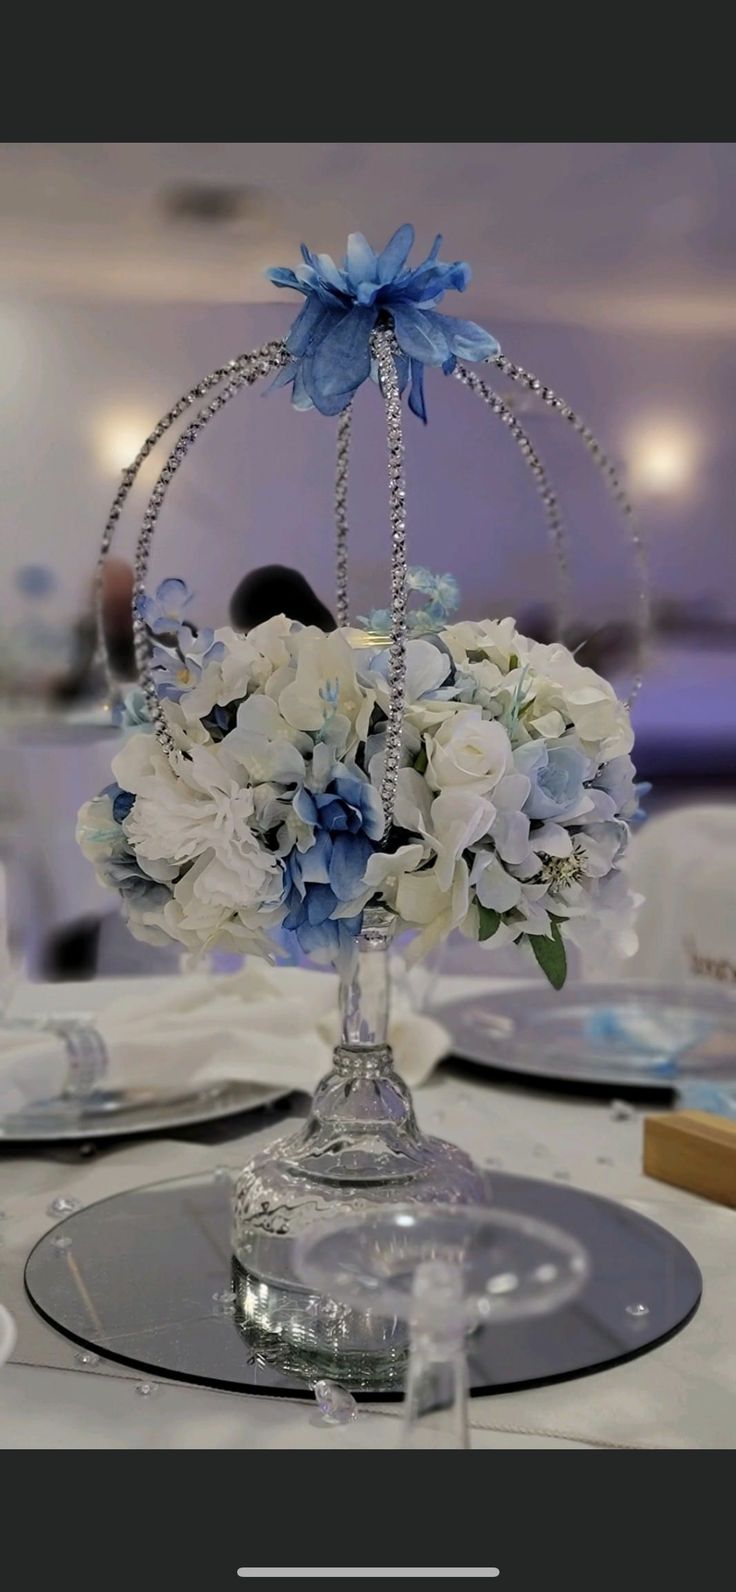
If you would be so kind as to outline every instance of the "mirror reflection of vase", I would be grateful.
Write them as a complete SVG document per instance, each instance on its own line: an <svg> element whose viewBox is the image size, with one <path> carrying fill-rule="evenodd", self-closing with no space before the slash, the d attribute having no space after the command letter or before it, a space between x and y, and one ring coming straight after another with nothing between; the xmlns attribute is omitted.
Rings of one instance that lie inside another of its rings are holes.
<svg viewBox="0 0 736 1592"><path fill-rule="evenodd" d="M276 1369L286 1376L298 1377L310 1387L317 1378L335 1379L347 1389L389 1392L403 1387L408 1359L408 1334L404 1324L392 1318L355 1310L304 1288L284 1287L252 1277L234 1259L232 1269L232 1286L235 1297L234 1320L252 1364Z"/></svg>

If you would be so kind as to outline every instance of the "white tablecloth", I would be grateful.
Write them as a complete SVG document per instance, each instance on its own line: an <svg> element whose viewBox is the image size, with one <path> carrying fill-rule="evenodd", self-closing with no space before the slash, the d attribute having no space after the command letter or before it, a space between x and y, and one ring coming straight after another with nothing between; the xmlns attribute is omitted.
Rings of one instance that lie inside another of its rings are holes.
<svg viewBox="0 0 736 1592"><path fill-rule="evenodd" d="M551 1180L559 1172L577 1185L620 1200L664 1225L689 1247L704 1274L704 1299L692 1323L668 1342L637 1359L584 1379L471 1401L473 1447L736 1447L736 1213L644 1177L641 1171L641 1119L613 1120L609 1104L485 1081L480 1072L458 1074L445 1067L415 1097L421 1127L457 1140L482 1163ZM357 1422L345 1428L326 1427L311 1406L302 1402L221 1393L162 1382L151 1400L135 1394L140 1375L103 1362L92 1370L78 1367L75 1346L43 1323L23 1296L22 1267L32 1243L52 1224L46 1207L57 1194L72 1193L86 1203L145 1182L227 1164L236 1168L273 1129L213 1149L173 1140L140 1141L85 1162L66 1164L39 1156L0 1155L0 1298L17 1318L18 1340L13 1363L0 1372L0 1447L393 1447L398 1437L399 1408L362 1411ZM78 992L58 987L33 991L34 1004L58 1007L61 997L78 1004ZM462 995L468 980L444 979L444 995ZM86 985L83 1003L88 1007L93 987Z"/></svg>

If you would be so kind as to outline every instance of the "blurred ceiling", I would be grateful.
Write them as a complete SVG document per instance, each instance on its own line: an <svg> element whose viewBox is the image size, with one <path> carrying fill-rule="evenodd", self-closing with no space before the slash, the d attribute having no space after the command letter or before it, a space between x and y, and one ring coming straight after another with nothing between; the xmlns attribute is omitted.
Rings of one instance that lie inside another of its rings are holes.
<svg viewBox="0 0 736 1592"><path fill-rule="evenodd" d="M5 144L0 152L0 291L88 299L215 302L289 300L264 279L266 265L297 263L299 242L340 256L348 231L362 229L378 247L402 220L413 220L422 251L441 227L445 240L443 258L468 258L475 272L465 312L483 317L538 319L633 331L736 333L736 144L678 143L363 144L349 143L46 144Z"/></svg>

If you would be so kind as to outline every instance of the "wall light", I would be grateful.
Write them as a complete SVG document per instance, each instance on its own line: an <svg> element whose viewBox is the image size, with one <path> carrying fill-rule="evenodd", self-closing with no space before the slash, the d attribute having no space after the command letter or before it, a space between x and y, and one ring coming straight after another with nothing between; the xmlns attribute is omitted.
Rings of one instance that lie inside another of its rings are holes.
<svg viewBox="0 0 736 1592"><path fill-rule="evenodd" d="M683 492L690 486L696 471L700 450L699 437L681 420L654 419L641 421L630 433L625 451L632 491L635 495L673 496Z"/></svg>
<svg viewBox="0 0 736 1592"><path fill-rule="evenodd" d="M99 417L94 428L94 438L97 457L100 464L108 473L119 474L133 462L141 446L155 423L155 419L131 410L106 412Z"/></svg>

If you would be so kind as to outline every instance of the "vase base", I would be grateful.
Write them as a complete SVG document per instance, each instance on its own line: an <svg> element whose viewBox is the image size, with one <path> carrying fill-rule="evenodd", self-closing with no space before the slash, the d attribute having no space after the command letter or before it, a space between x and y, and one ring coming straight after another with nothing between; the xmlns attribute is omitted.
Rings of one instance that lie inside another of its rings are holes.
<svg viewBox="0 0 736 1592"><path fill-rule="evenodd" d="M320 1155L304 1130L260 1150L239 1174L234 1192L232 1242L234 1256L244 1272L261 1282L299 1289L302 1285L294 1267L294 1241L311 1226L390 1203L455 1204L477 1205L487 1203L488 1191L484 1177L465 1152L444 1140L415 1133L394 1157L384 1144L382 1153L370 1157L368 1147L340 1144L324 1146Z"/></svg>

